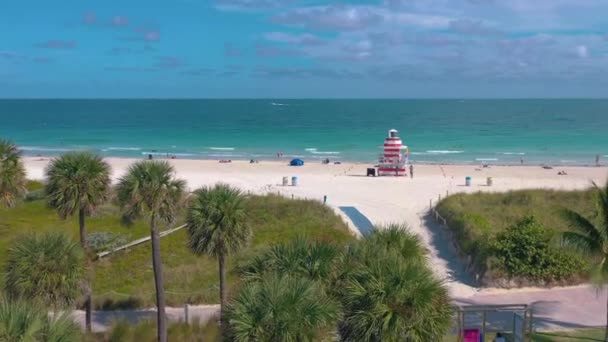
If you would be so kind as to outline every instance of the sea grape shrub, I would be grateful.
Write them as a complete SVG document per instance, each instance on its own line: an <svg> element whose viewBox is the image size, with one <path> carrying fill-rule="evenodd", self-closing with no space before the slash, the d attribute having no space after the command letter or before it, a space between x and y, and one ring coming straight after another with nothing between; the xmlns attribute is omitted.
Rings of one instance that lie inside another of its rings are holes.
<svg viewBox="0 0 608 342"><path fill-rule="evenodd" d="M573 280L580 274L584 267L581 258L551 245L551 233L532 216L524 218L497 235L491 245L491 252L494 266L503 271L508 278L522 282L551 284L569 282Z"/></svg>
<svg viewBox="0 0 608 342"><path fill-rule="evenodd" d="M109 232L94 232L87 235L87 243L89 247L93 252L97 253L105 251L111 250L127 243L128 241L127 237L120 234L116 234Z"/></svg>

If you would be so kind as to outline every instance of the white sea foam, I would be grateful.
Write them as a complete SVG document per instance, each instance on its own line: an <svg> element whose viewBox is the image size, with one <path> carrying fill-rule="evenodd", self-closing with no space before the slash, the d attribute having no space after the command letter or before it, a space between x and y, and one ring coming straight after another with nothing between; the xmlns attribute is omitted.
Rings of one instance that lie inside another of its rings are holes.
<svg viewBox="0 0 608 342"><path fill-rule="evenodd" d="M109 147L105 149L102 150L105 151L141 151L142 149L138 147Z"/></svg>
<svg viewBox="0 0 608 342"><path fill-rule="evenodd" d="M271 102L271 105L274 106L288 106L288 104L273 102Z"/></svg>
<svg viewBox="0 0 608 342"><path fill-rule="evenodd" d="M504 152L501 154L506 155L526 155L526 153L520 152Z"/></svg>
<svg viewBox="0 0 608 342"><path fill-rule="evenodd" d="M77 149L57 148L44 147L32 146L20 146L19 149L24 151L28 151L49 152L66 152L75 150Z"/></svg>
<svg viewBox="0 0 608 342"><path fill-rule="evenodd" d="M246 155L241 154L223 153L219 153L215 154L210 154L207 156L214 157L243 157Z"/></svg>
<svg viewBox="0 0 608 342"><path fill-rule="evenodd" d="M500 159L496 158L477 158L474 160L479 161L497 161Z"/></svg>
<svg viewBox="0 0 608 342"><path fill-rule="evenodd" d="M143 155L161 155L165 156L170 153L166 152L152 152L144 151L140 153Z"/></svg>
<svg viewBox="0 0 608 342"><path fill-rule="evenodd" d="M339 155L340 153L341 152L331 151L311 151L312 154L330 155Z"/></svg>
<svg viewBox="0 0 608 342"><path fill-rule="evenodd" d="M305 151L312 152L318 151L317 150L317 148L306 148Z"/></svg>
<svg viewBox="0 0 608 342"><path fill-rule="evenodd" d="M430 155L434 153L424 152L410 152L411 155Z"/></svg>
<svg viewBox="0 0 608 342"><path fill-rule="evenodd" d="M232 147L209 147L208 149L216 151L233 151L236 149Z"/></svg>
<svg viewBox="0 0 608 342"><path fill-rule="evenodd" d="M464 153L464 151L450 150L428 150L427 153L432 154L459 154Z"/></svg>

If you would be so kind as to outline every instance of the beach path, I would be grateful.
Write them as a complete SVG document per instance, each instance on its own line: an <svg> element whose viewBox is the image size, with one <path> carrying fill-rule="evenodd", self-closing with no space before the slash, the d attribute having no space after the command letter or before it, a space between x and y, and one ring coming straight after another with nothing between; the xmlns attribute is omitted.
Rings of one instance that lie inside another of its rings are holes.
<svg viewBox="0 0 608 342"><path fill-rule="evenodd" d="M265 162L258 164L237 161L230 164L219 164L215 161L171 160L179 177L184 178L191 189L219 182L230 183L252 193L276 193L289 197L313 199L321 201L327 195L327 204L346 220L355 235L361 236L360 230L369 230L370 223L376 226L391 223L406 223L411 231L419 235L429 250L430 261L435 273L445 281L453 298L459 303L494 304L534 304L545 328L602 325L605 315L605 297L597 297L595 291L586 286L570 288L501 290L476 288L457 257L442 233L443 228L428 216L430 206L444 196L458 192L501 191L536 188L564 190L583 189L589 187L592 180L602 185L606 180L608 169L591 167L566 167L547 170L537 166L497 166L486 168L463 165L416 165L416 178L365 177L366 164L325 165L309 163L302 167L292 168L281 162ZM39 179L48 160L37 158L25 158L29 178ZM114 170L114 179L118 178L134 160L107 158ZM280 186L282 177L299 176L299 186ZM472 186L466 187L464 183L467 176L473 177ZM493 186L486 186L486 177L493 177ZM556 175L559 170L567 171L567 176ZM340 208L350 208L345 212Z"/></svg>

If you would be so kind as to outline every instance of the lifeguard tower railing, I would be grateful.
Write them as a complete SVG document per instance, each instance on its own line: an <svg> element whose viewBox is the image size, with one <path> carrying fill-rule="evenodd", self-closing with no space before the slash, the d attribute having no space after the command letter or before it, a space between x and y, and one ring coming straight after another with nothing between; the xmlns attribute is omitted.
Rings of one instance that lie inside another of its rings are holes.
<svg viewBox="0 0 608 342"><path fill-rule="evenodd" d="M459 342L465 342L465 332L470 330L479 329L480 336L484 337L485 341L489 341L486 337L488 333L501 333L510 336L510 340L516 342L525 342L532 341L533 323L533 312L531 306L524 304L509 304L507 305L466 305L456 306L455 310L457 318L457 330Z"/></svg>

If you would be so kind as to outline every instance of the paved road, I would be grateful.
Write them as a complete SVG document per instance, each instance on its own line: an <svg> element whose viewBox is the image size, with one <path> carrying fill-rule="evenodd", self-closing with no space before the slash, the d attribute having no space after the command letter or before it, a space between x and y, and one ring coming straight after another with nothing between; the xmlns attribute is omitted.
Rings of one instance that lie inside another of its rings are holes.
<svg viewBox="0 0 608 342"><path fill-rule="evenodd" d="M92 330L95 332L101 332L105 331L111 326L113 322L120 321L126 321L133 323L148 319L156 320L156 309L142 309L140 310L127 310L105 311L94 311L92 319ZM199 305L197 306L189 306L189 322L197 322L204 324L214 317L219 315L220 305ZM185 309L183 308L167 308L166 312L169 322L185 321ZM72 314L76 322L84 329L85 327L85 312L81 310L75 310Z"/></svg>
<svg viewBox="0 0 608 342"><path fill-rule="evenodd" d="M497 293L485 293L481 292L469 298L456 298L455 301L459 304L489 305L510 304L528 304L533 307L534 325L537 330L561 330L602 326L606 324L606 304L607 296L605 290L599 292L590 286L579 286L577 287L548 289L544 290L516 290Z"/></svg>

